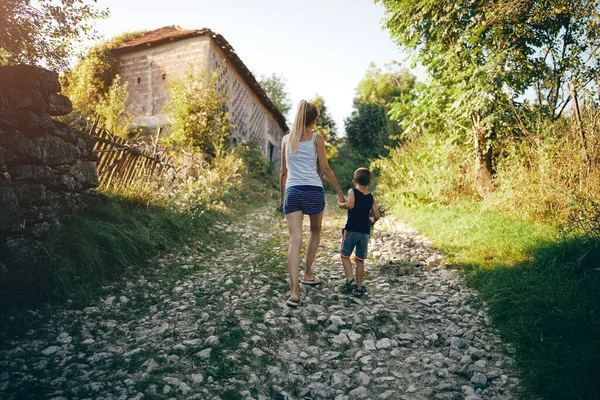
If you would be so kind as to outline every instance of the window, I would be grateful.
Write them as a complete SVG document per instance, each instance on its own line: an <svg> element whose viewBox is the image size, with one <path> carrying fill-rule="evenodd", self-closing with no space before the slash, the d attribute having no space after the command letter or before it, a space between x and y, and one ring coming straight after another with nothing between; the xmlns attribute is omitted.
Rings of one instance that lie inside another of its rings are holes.
<svg viewBox="0 0 600 400"><path fill-rule="evenodd" d="M167 79L166 78L167 74L165 73L162 74L162 79L163 81Z"/></svg>
<svg viewBox="0 0 600 400"><path fill-rule="evenodd" d="M269 159L271 161L273 161L274 151L274 146L270 141L268 145Z"/></svg>
<svg viewBox="0 0 600 400"><path fill-rule="evenodd" d="M140 84L141 82L141 77L138 77L137 80L137 84Z"/></svg>

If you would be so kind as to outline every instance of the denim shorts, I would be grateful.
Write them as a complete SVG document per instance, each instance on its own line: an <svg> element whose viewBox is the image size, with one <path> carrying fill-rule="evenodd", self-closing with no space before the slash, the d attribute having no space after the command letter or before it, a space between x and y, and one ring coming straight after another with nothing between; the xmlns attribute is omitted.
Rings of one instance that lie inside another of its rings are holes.
<svg viewBox="0 0 600 400"><path fill-rule="evenodd" d="M344 258L350 258L351 255L354 249L355 251L355 258L359 260L364 261L367 256L369 235L365 233L349 231L345 229L341 231L343 235L341 246L341 256Z"/></svg>
<svg viewBox="0 0 600 400"><path fill-rule="evenodd" d="M284 214L301 211L305 214L310 215L318 214L324 210L325 206L324 188L316 186L293 186L287 188L284 195L284 203L283 210Z"/></svg>

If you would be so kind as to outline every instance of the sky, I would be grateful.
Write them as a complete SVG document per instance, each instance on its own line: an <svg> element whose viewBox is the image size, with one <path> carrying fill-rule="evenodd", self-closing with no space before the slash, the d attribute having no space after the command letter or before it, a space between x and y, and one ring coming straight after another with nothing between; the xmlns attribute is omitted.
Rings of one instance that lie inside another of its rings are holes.
<svg viewBox="0 0 600 400"><path fill-rule="evenodd" d="M322 95L340 133L343 133L343 120L351 114L353 97L359 81L363 78L370 63L374 62L379 66L396 59L409 69L411 63L382 27L384 7L369 0L195 0L98 0L98 8L109 8L110 18L96 22L96 30L107 39L127 31L150 30L170 25L178 25L185 29L195 29L208 28L223 35L249 69L257 74L269 75L275 73L284 77L293 104L292 115L300 99L312 99L317 93ZM424 73L418 69L413 71L421 81L424 77Z"/></svg>

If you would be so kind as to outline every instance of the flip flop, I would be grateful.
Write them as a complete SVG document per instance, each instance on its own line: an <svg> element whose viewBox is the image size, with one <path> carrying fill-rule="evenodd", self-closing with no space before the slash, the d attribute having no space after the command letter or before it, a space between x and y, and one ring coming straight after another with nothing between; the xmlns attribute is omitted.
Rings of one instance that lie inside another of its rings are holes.
<svg viewBox="0 0 600 400"><path fill-rule="evenodd" d="M321 280L320 279L318 276L314 275L314 278L310 280L306 279L302 279L301 282L302 284L311 286L315 286L319 284Z"/></svg>
<svg viewBox="0 0 600 400"><path fill-rule="evenodd" d="M289 307L295 307L293 308L300 306L302 303L302 301L299 297L298 301L292 301L291 298L286 301L286 305Z"/></svg>

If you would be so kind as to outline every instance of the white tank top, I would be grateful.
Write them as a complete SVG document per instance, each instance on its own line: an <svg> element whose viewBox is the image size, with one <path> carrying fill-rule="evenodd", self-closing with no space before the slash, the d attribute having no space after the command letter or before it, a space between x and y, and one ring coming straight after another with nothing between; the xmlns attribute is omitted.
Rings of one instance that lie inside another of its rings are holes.
<svg viewBox="0 0 600 400"><path fill-rule="evenodd" d="M286 183L286 188L294 186L303 186L301 185L323 187L322 181L317 172L317 153L315 145L316 134L314 132L311 141L306 141L300 142L296 153L291 154L289 141L290 137L286 135L286 166L288 171L288 175Z"/></svg>

